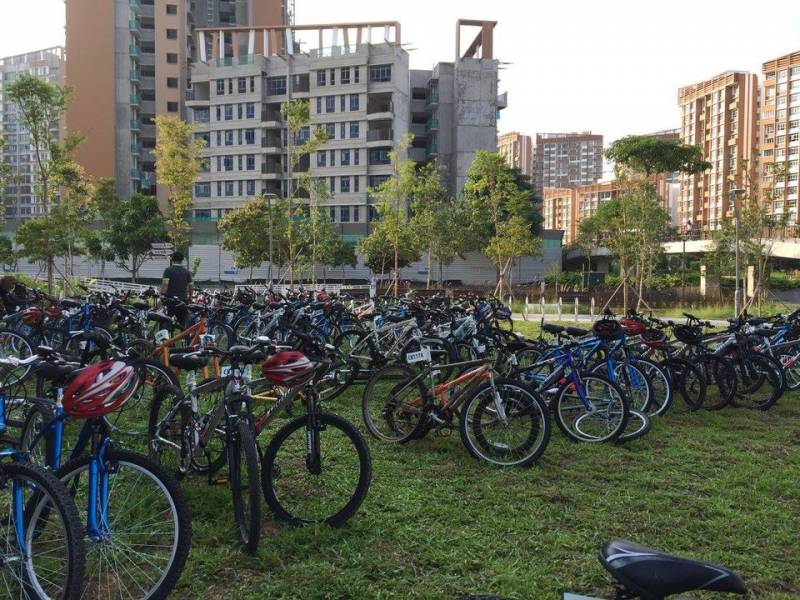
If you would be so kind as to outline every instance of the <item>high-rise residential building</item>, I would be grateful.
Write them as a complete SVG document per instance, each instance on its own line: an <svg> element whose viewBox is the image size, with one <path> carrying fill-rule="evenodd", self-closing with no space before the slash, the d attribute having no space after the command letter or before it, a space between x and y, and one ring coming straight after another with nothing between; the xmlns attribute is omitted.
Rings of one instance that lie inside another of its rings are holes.
<svg viewBox="0 0 800 600"><path fill-rule="evenodd" d="M786 215L788 225L797 225L798 203L798 178L800 159L800 51L763 62L762 69L763 81L759 123L760 185L760 201L776 215Z"/></svg>
<svg viewBox="0 0 800 600"><path fill-rule="evenodd" d="M700 174L681 176L677 215L679 230L708 231L717 229L725 217L732 216L736 194L741 193L748 195L753 189L757 158L756 151L756 127L758 92L756 75L737 71L727 71L708 80L680 88L678 94L681 117L680 137L683 143L701 146L705 160L711 162L711 168Z"/></svg>
<svg viewBox="0 0 800 600"><path fill-rule="evenodd" d="M549 187L560 188L572 187L594 183L600 180L603 174L603 136L589 132L580 132L576 133L547 133L537 134L534 150L533 171L534 188L541 198L544 189Z"/></svg>
<svg viewBox="0 0 800 600"><path fill-rule="evenodd" d="M55 47L4 58L0 58L0 123L2 127L1 134L6 143L0 158L11 166L10 180L4 191L0 191L0 198L5 198L5 218L12 226L14 221L28 218L42 214L45 210L36 194L35 183L37 163L27 130L22 120L17 106L7 98L6 87L22 74L30 74L59 85L63 84L64 68L64 47ZM54 123L51 132L54 137L59 137L61 124ZM43 154L42 159L48 160L49 156Z"/></svg>
<svg viewBox="0 0 800 600"><path fill-rule="evenodd" d="M517 169L530 179L532 175L533 163L533 146L531 137L517 132L510 132L498 136L497 150L504 155L509 166Z"/></svg>
<svg viewBox="0 0 800 600"><path fill-rule="evenodd" d="M505 96L498 96L498 62L492 55L493 22L459 22L459 32L462 25L479 26L480 32L463 54L457 41L455 62L437 64L431 71L409 70L409 54L402 48L400 23L391 21L283 27L201 28L197 29L197 58L191 69L193 96L187 103L188 116L196 128L196 136L205 141L204 166L194 193L194 219L212 221L260 193L286 195L290 180L289 141L280 106L291 99L309 100L310 124L292 143L302 143L318 126L327 132L327 142L291 170L292 179L304 172L327 185L330 195L324 205L346 240L367 234L377 201L368 194L391 175L390 153L409 132L415 136L410 147L400 153L420 163L436 159L442 165L450 193L460 192L477 149L496 150L496 112L505 106ZM317 46L300 51L295 36L312 39Z"/></svg>
<svg viewBox="0 0 800 600"><path fill-rule="evenodd" d="M542 229L547 230L563 230L562 246L568 246L576 241L577 230L575 188L545 188L542 209L543 218Z"/></svg>
<svg viewBox="0 0 800 600"><path fill-rule="evenodd" d="M153 151L156 137L154 120L157 115L168 115L185 118L185 98L191 94L189 64L194 48L194 30L199 27L225 27L238 24L283 25L289 21L285 0L195 0L191 2L174 0L66 0L66 53L69 58L65 80L74 92L66 117L67 131L84 134L85 140L75 153L76 158L92 177L114 177L120 195L127 196L135 191L156 192ZM159 189L160 200L164 202L165 194Z"/></svg>

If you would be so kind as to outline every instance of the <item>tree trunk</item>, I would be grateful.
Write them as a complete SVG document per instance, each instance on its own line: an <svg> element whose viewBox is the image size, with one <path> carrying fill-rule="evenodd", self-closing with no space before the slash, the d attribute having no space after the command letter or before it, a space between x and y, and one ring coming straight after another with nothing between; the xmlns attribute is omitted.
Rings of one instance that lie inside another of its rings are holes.
<svg viewBox="0 0 800 600"><path fill-rule="evenodd" d="M427 272L426 289L430 289L431 280L432 258L432 254L431 249L429 246L427 256Z"/></svg>

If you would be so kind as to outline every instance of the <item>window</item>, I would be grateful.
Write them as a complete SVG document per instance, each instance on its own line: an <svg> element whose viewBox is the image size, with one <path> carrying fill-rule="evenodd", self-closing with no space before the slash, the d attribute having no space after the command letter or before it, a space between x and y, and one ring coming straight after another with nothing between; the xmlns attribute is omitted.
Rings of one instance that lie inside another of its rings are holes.
<svg viewBox="0 0 800 600"><path fill-rule="evenodd" d="M353 192L359 192L360 190L360 176L354 176L353 179ZM356 216L355 221L358 221L358 218ZM357 211L356 214L357 216Z"/></svg>
<svg viewBox="0 0 800 600"><path fill-rule="evenodd" d="M354 206L353 209L353 222L359 222L360 220L360 213L359 206Z"/></svg>
<svg viewBox="0 0 800 600"><path fill-rule="evenodd" d="M350 111L358 111L359 109L359 95L357 94L351 94L350 97Z"/></svg>
<svg viewBox="0 0 800 600"><path fill-rule="evenodd" d="M325 126L326 134L329 140L334 140L335 138L335 123L326 123Z"/></svg>
<svg viewBox="0 0 800 600"><path fill-rule="evenodd" d="M341 122L340 125L340 132L339 139L346 139L347 135L346 134L347 125L345 122Z"/></svg>
<svg viewBox="0 0 800 600"><path fill-rule="evenodd" d="M286 77L267 77L267 95L286 95Z"/></svg>
<svg viewBox="0 0 800 600"><path fill-rule="evenodd" d="M243 117L243 105L241 104L237 104L237 118L241 120Z"/></svg>
<svg viewBox="0 0 800 600"><path fill-rule="evenodd" d="M233 80L232 78L227 80L228 82L228 94L233 94Z"/></svg>
<svg viewBox="0 0 800 600"><path fill-rule="evenodd" d="M347 96L343 95L340 98L340 112L345 112L346 108L346 97Z"/></svg>
<svg viewBox="0 0 800 600"><path fill-rule="evenodd" d="M335 178L336 177L333 176L329 177L329 189L331 193L334 193L336 188L335 183Z"/></svg>
<svg viewBox="0 0 800 600"><path fill-rule="evenodd" d="M330 150L330 164L331 166L335 166L336 164L335 152L334 150Z"/></svg>
<svg viewBox="0 0 800 600"><path fill-rule="evenodd" d="M199 122L203 122L207 123L210 119L210 112L208 108L194 108L194 121Z"/></svg>
<svg viewBox="0 0 800 600"><path fill-rule="evenodd" d="M255 144L255 130L251 128L249 129L244 130L244 133L245 143L249 145Z"/></svg>
<svg viewBox="0 0 800 600"><path fill-rule="evenodd" d="M340 176L340 191L343 193L349 193L350 191L350 177L346 176L342 176L341 178Z"/></svg>
<svg viewBox="0 0 800 600"><path fill-rule="evenodd" d="M385 181L389 179L389 175L370 175L368 178L368 186L372 189L378 189Z"/></svg>
<svg viewBox="0 0 800 600"><path fill-rule="evenodd" d="M256 194L255 193L255 180L247 180L246 185L247 183L247 194L251 196Z"/></svg>
<svg viewBox="0 0 800 600"><path fill-rule="evenodd" d="M238 80L238 93L242 94L247 92L247 78L243 77L239 77Z"/></svg>
<svg viewBox="0 0 800 600"><path fill-rule="evenodd" d="M224 108L224 118L226 121L229 120L233 120L233 105L225 105Z"/></svg>
<svg viewBox="0 0 800 600"><path fill-rule="evenodd" d="M195 183L195 197L211 197L211 187L210 183L206 182L204 183Z"/></svg>
<svg viewBox="0 0 800 600"><path fill-rule="evenodd" d="M356 66L353 71L354 77L354 83L359 83L360 79L360 67Z"/></svg>
<svg viewBox="0 0 800 600"><path fill-rule="evenodd" d="M324 167L326 166L326 162L327 154L325 151L318 151L317 154L317 167Z"/></svg>
<svg viewBox="0 0 800 600"><path fill-rule="evenodd" d="M369 66L369 80L373 82L386 82L391 81L391 67L390 63L385 65L373 65Z"/></svg>
<svg viewBox="0 0 800 600"><path fill-rule="evenodd" d="M167 112L178 112L179 108L177 102L173 102L169 101L171 102L167 102Z"/></svg>
<svg viewBox="0 0 800 600"><path fill-rule="evenodd" d="M369 149L369 165L381 165L390 164L389 149L381 148L375 149Z"/></svg>
<svg viewBox="0 0 800 600"><path fill-rule="evenodd" d="M329 212L331 221L335 222L335 208L331 207L330 206Z"/></svg>
<svg viewBox="0 0 800 600"><path fill-rule="evenodd" d="M178 86L178 78L171 77L167 77L167 87L170 88L177 88Z"/></svg>
<svg viewBox="0 0 800 600"><path fill-rule="evenodd" d="M335 110L335 96L326 96L325 99L325 103L326 113L333 113Z"/></svg>
<svg viewBox="0 0 800 600"><path fill-rule="evenodd" d="M316 109L317 114L321 114L322 112L322 97L317 97L316 100Z"/></svg>
<svg viewBox="0 0 800 600"><path fill-rule="evenodd" d="M220 130L219 129L216 133L216 144L217 146L221 146L222 144L222 131Z"/></svg>
<svg viewBox="0 0 800 600"><path fill-rule="evenodd" d="M340 79L340 83L343 84L349 84L350 82L350 68L348 67L343 67L341 68Z"/></svg>
<svg viewBox="0 0 800 600"><path fill-rule="evenodd" d="M255 104L253 103L248 103L244 106L246 107L245 113L247 119L251 119L255 118Z"/></svg>
<svg viewBox="0 0 800 600"><path fill-rule="evenodd" d="M221 181L217 181L217 196L222 196L223 194L223 190L222 183Z"/></svg>
<svg viewBox="0 0 800 600"><path fill-rule="evenodd" d="M167 28L166 31L166 35L167 39L169 39L173 40L177 39L177 29L171 28Z"/></svg>
<svg viewBox="0 0 800 600"><path fill-rule="evenodd" d="M350 122L350 139L354 139L359 137L359 122Z"/></svg>
<svg viewBox="0 0 800 600"><path fill-rule="evenodd" d="M354 149L353 154L353 164L355 165L359 165L360 163L360 150L358 149Z"/></svg>
<svg viewBox="0 0 800 600"><path fill-rule="evenodd" d="M340 157L340 165L342 166L346 166L350 165L350 150L341 150Z"/></svg>
<svg viewBox="0 0 800 600"><path fill-rule="evenodd" d="M317 86L325 86L326 84L326 73L324 69L322 69L317 71Z"/></svg>
<svg viewBox="0 0 800 600"><path fill-rule="evenodd" d="M217 106L216 109L216 119L217 121L221 121L222 119L222 111L221 106Z"/></svg>
<svg viewBox="0 0 800 600"><path fill-rule="evenodd" d="M250 76L249 80L250 82L250 91L251 93L255 92L255 76Z"/></svg>
<svg viewBox="0 0 800 600"><path fill-rule="evenodd" d="M177 64L178 62L178 55L175 53L167 53L166 56L166 62L170 64Z"/></svg>
<svg viewBox="0 0 800 600"><path fill-rule="evenodd" d="M345 222L350 222L350 207L348 206L341 206L340 209L340 221L344 223Z"/></svg>
<svg viewBox="0 0 800 600"><path fill-rule="evenodd" d="M224 156L223 159L224 170L227 171L232 171L234 167L233 158L232 156Z"/></svg>
<svg viewBox="0 0 800 600"><path fill-rule="evenodd" d="M249 170L255 170L255 156L256 155L250 154L246 156L246 169Z"/></svg>
<svg viewBox="0 0 800 600"><path fill-rule="evenodd" d="M173 4L166 4L166 14L171 15L176 15L177 13L177 5Z"/></svg>
<svg viewBox="0 0 800 600"><path fill-rule="evenodd" d="M335 69L331 68L333 69L330 69L330 85L334 85L335 83Z"/></svg>
<svg viewBox="0 0 800 600"><path fill-rule="evenodd" d="M195 139L198 139L203 140L204 144L205 147L209 147L211 142L211 136L210 132L203 132L199 133L195 133Z"/></svg>
<svg viewBox="0 0 800 600"><path fill-rule="evenodd" d="M235 193L234 181L227 181L225 182L224 183L225 191L225 195L228 196L233 196Z"/></svg>

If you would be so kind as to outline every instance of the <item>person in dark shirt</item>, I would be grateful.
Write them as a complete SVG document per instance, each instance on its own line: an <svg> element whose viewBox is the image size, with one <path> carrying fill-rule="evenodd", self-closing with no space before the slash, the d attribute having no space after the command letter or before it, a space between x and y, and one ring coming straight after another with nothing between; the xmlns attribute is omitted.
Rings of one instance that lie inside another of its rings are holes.
<svg viewBox="0 0 800 600"><path fill-rule="evenodd" d="M184 303L184 306L178 307L171 307L167 302L167 307L171 309L170 311L178 320L181 324L185 323L188 312L185 304L188 304L192 289L192 280L191 273L181 264L184 260L183 252L177 251L171 255L171 265L164 271L160 292L166 298L176 298Z"/></svg>
<svg viewBox="0 0 800 600"><path fill-rule="evenodd" d="M21 309L21 304L27 299L27 290L25 286L17 282L16 278L10 274L0 279L0 299L6 314L11 314L16 312Z"/></svg>

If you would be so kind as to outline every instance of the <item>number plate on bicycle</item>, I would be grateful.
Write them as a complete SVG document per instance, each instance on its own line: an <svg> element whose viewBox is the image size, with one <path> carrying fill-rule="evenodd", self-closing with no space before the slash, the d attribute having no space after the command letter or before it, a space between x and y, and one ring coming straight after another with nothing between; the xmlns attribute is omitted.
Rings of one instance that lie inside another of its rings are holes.
<svg viewBox="0 0 800 600"><path fill-rule="evenodd" d="M156 332L155 337L155 343L160 344L171 338L170 337L169 330L163 329Z"/></svg>
<svg viewBox="0 0 800 600"><path fill-rule="evenodd" d="M205 348L212 347L215 345L215 335L211 334L202 334L200 337L200 342L201 346Z"/></svg>
<svg viewBox="0 0 800 600"><path fill-rule="evenodd" d="M406 361L408 364L412 364L425 361L426 362L431 362L431 353L429 348L426 347L419 351L406 354Z"/></svg>
<svg viewBox="0 0 800 600"><path fill-rule="evenodd" d="M231 367L229 366L221 366L220 369L220 373L221 377L226 377L230 375L231 371Z"/></svg>

